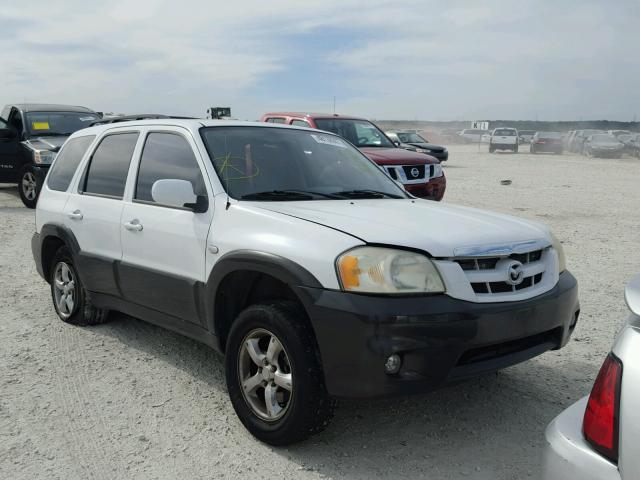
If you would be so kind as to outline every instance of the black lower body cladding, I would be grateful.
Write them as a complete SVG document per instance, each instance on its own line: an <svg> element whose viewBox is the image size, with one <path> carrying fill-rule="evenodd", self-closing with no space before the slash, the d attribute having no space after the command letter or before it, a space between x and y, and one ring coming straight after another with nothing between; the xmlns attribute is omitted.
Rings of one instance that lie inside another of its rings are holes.
<svg viewBox="0 0 640 480"><path fill-rule="evenodd" d="M579 311L577 282L569 272L564 272L553 289L539 296L523 301L496 303L475 303L454 299L445 295L396 298L362 295L311 288L298 288L313 325L321 354L326 384L329 394L339 397L368 397L425 392L455 381L500 369L529 359L549 350L561 348L566 344L575 326ZM397 374L389 375L384 372L385 361L391 354L399 354L403 365Z"/></svg>

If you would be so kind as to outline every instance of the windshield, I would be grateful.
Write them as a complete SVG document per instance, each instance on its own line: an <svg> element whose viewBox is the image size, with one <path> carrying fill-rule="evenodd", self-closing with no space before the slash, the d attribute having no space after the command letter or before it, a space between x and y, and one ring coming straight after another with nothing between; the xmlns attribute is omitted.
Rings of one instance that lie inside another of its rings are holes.
<svg viewBox="0 0 640 480"><path fill-rule="evenodd" d="M334 133L344 138L357 147L396 147L373 123L364 120L360 120L333 118L325 118L323 119L315 119L316 126L320 129Z"/></svg>
<svg viewBox="0 0 640 480"><path fill-rule="evenodd" d="M558 139L560 139L562 135L560 133L556 132L539 132L538 135L539 138Z"/></svg>
<svg viewBox="0 0 640 480"><path fill-rule="evenodd" d="M523 130L519 131L520 135L524 135L531 136L535 134L535 131Z"/></svg>
<svg viewBox="0 0 640 480"><path fill-rule="evenodd" d="M493 134L493 135L498 136L516 136L516 131L512 129L496 129Z"/></svg>
<svg viewBox="0 0 640 480"><path fill-rule="evenodd" d="M428 143L428 141L419 135L415 133L406 133L399 132L397 135L401 142L404 143Z"/></svg>
<svg viewBox="0 0 640 480"><path fill-rule="evenodd" d="M76 131L90 126L92 122L99 120L97 114L81 112L30 112L25 115L30 135L70 135Z"/></svg>
<svg viewBox="0 0 640 480"><path fill-rule="evenodd" d="M363 198L408 198L403 190L375 164L341 138L334 135L292 129L238 126L234 127L206 127L201 129L202 138L218 175L230 196L236 199L255 200L301 200Z"/></svg>

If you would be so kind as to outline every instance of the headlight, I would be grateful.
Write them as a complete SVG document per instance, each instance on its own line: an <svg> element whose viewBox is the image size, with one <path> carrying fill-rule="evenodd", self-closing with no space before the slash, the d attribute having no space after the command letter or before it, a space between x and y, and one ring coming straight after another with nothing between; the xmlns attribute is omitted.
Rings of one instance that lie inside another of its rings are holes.
<svg viewBox="0 0 640 480"><path fill-rule="evenodd" d="M424 255L408 251L377 247L359 247L342 254L336 261L337 269L342 290L363 293L396 294L441 293L445 291L443 282L436 268L429 258Z"/></svg>
<svg viewBox="0 0 640 480"><path fill-rule="evenodd" d="M563 247L559 239L551 232L550 232L552 240L552 245L558 256L559 266L559 274L566 270L566 258Z"/></svg>
<svg viewBox="0 0 640 480"><path fill-rule="evenodd" d="M420 148L416 148L415 151L418 153L427 153L430 151L425 149Z"/></svg>
<svg viewBox="0 0 640 480"><path fill-rule="evenodd" d="M57 153L46 150L33 150L33 159L36 164L48 164L52 163L56 156Z"/></svg>
<svg viewBox="0 0 640 480"><path fill-rule="evenodd" d="M433 176L434 178L443 176L443 172L442 165L440 164L435 164L434 167L434 174Z"/></svg>

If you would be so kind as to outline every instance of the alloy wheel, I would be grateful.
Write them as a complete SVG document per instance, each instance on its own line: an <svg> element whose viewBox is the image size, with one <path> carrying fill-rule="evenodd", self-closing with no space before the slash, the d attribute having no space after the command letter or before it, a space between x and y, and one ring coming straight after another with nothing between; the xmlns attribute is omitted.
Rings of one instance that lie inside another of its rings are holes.
<svg viewBox="0 0 640 480"><path fill-rule="evenodd" d="M76 305L77 294L75 277L73 272L69 265L64 262L59 262L56 266L54 272L54 297L57 309L61 317L65 319L69 318L74 312Z"/></svg>
<svg viewBox="0 0 640 480"><path fill-rule="evenodd" d="M278 420L285 414L291 403L293 392L293 379L291 365L288 355L279 339L272 333L264 329L254 329L244 339L238 353L238 374L243 396L246 402L257 416L262 419L271 422Z"/></svg>
<svg viewBox="0 0 640 480"><path fill-rule="evenodd" d="M22 178L22 185L23 193L26 199L31 201L35 199L37 194L37 184L35 176L32 172L26 172Z"/></svg>

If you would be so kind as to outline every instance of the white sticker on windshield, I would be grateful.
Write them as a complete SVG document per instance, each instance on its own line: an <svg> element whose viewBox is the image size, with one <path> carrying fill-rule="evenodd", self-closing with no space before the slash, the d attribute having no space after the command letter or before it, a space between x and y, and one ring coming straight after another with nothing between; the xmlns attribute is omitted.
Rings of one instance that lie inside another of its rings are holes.
<svg viewBox="0 0 640 480"><path fill-rule="evenodd" d="M317 143L329 145L338 147L343 148L347 148L346 143L341 139L332 135L327 135L311 134L311 136Z"/></svg>
<svg viewBox="0 0 640 480"><path fill-rule="evenodd" d="M80 117L79 120L84 122L88 121L92 121L96 119L93 117Z"/></svg>

